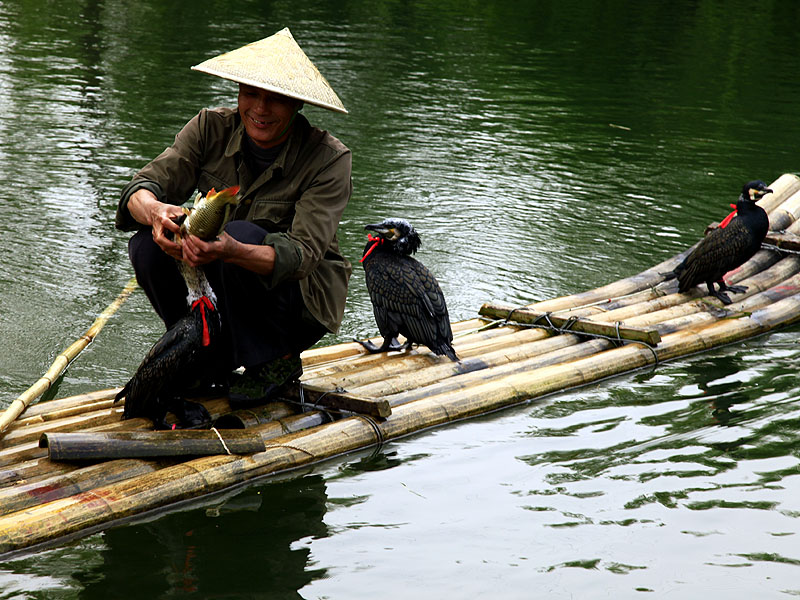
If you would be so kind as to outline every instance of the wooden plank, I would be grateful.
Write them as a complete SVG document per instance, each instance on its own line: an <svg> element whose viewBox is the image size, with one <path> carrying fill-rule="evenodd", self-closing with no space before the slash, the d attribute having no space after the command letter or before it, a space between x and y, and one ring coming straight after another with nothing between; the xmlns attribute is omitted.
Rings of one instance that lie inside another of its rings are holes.
<svg viewBox="0 0 800 600"><path fill-rule="evenodd" d="M391 415L391 408L387 400L356 396L338 389L333 390L302 384L303 400L311 405L343 410L355 413L367 415L374 417L386 418ZM285 395L296 401L301 401L299 386L291 386Z"/></svg>
<svg viewBox="0 0 800 600"><path fill-rule="evenodd" d="M481 315L501 319L507 319L511 321L533 325L581 334L602 336L615 339L620 338L626 340L646 343L650 345L657 345L661 340L661 335L654 329L645 329L618 324L572 317L567 318L550 313L538 312L525 307L509 309L491 304L484 304L479 311Z"/></svg>

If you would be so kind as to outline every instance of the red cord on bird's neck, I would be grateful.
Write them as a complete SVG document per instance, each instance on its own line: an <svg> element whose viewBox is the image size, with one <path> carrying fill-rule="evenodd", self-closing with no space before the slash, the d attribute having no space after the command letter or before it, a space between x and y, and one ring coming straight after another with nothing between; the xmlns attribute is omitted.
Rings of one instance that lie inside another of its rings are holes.
<svg viewBox="0 0 800 600"><path fill-rule="evenodd" d="M202 342L202 346L206 347L210 345L210 332L206 316L206 310L213 311L215 307L207 296L202 296L191 305L191 309L193 310L200 305L203 324Z"/></svg>
<svg viewBox="0 0 800 600"><path fill-rule="evenodd" d="M725 228L736 215L737 214L736 205L734 204L730 204L730 206L735 209L719 224L719 228Z"/></svg>
<svg viewBox="0 0 800 600"><path fill-rule="evenodd" d="M384 242L384 238L368 234L368 241L374 242L370 248L366 251L362 257L359 262L363 262L367 257L376 247Z"/></svg>

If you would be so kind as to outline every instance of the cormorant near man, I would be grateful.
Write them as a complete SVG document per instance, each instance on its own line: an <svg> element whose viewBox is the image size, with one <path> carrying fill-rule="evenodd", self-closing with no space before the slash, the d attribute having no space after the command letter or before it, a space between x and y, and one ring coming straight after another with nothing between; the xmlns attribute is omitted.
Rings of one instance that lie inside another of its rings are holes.
<svg viewBox="0 0 800 600"><path fill-rule="evenodd" d="M744 185L736 206L736 216L705 236L695 248L670 275L668 279L677 276L679 283L679 292L684 292L701 283L706 283L709 293L727 305L733 302L725 292L743 293L747 290L747 286L728 286L722 278L725 274L747 262L760 248L769 228L769 220L766 211L755 203L765 195L772 192L763 181L755 180ZM720 288L715 291L714 282Z"/></svg>
<svg viewBox="0 0 800 600"><path fill-rule="evenodd" d="M184 393L214 369L214 355L220 331L220 321L212 291L211 295L202 295L192 302L190 311L165 332L148 352L132 378L116 396L116 400L125 398L123 419L142 417L151 418L156 429L170 428L164 419L169 411L177 416L182 427L204 426L211 422L211 416L202 404L185 400Z"/></svg>
<svg viewBox="0 0 800 600"><path fill-rule="evenodd" d="M202 404L185 400L184 395L187 390L217 376L215 354L218 350L221 327L216 296L201 267L192 267L180 260L175 263L187 286L187 314L172 325L148 352L132 378L116 396L115 401L125 397L123 419L138 417L150 418L157 429L168 428L164 418L169 411L178 417L181 427L208 426L212 418ZM206 240L212 239L220 234L231 207L236 204L239 187L235 185L218 193L212 188L204 198L198 193L193 207L181 224L181 234L190 233Z"/></svg>
<svg viewBox="0 0 800 600"><path fill-rule="evenodd" d="M371 353L409 349L413 343L424 344L437 355L445 355L453 361L459 360L452 346L453 336L445 300L437 281L431 272L422 264L411 256L421 245L420 236L408 221L396 218L365 226L366 230L376 232L376 236L369 236L361 261L364 267L366 282L378 328L384 339L380 348L370 342L357 340ZM406 343L401 346L396 338L400 334L406 337Z"/></svg>
<svg viewBox="0 0 800 600"><path fill-rule="evenodd" d="M216 297L201 269L191 267L177 260L178 268L187 284L189 312L169 328L148 352L132 378L116 396L115 401L125 398L123 419L142 417L151 418L156 429L168 428L165 418L170 411L178 417L181 427L196 427L210 424L211 416L202 404L185 400L184 393L214 371L216 351L221 328L219 313L216 308Z"/></svg>

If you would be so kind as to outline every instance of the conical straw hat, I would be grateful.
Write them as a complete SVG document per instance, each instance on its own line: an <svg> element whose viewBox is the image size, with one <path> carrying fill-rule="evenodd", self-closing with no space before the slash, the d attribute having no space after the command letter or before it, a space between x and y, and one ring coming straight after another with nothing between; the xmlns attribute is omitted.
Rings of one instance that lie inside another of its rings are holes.
<svg viewBox="0 0 800 600"><path fill-rule="evenodd" d="M192 67L192 69L288 96L325 108L342 113L348 112L330 85L298 45L288 28L284 29L271 36L210 59Z"/></svg>

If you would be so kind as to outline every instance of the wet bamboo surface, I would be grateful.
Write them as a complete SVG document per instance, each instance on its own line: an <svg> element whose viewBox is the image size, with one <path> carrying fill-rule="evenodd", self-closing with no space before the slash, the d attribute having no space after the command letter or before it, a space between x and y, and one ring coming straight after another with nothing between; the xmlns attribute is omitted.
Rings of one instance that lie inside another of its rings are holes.
<svg viewBox="0 0 800 600"><path fill-rule="evenodd" d="M762 248L749 262L727 276L728 282L748 285L747 293L731 295L734 302L727 306L705 295L705 285L679 295L676 281L663 278L685 255L688 250L643 272L596 289L524 306L512 306L499 302L485 303L473 319L453 324L458 362L433 355L423 346L408 352L370 355L356 342L305 351L303 384L314 393L300 394L295 390L282 401L249 410L232 411L226 398L199 398L213 416L222 438L255 440L256 448L223 451L215 431L199 433L151 432L152 424L146 419L121 420L122 407L113 403L116 388L31 405L0 435L0 553L9 555L103 528L246 482L396 439L406 435L638 369L752 337L800 321L800 255ZM770 215L771 233L789 237L800 235L800 178L785 174L769 186L775 191L760 202ZM205 456L167 452L136 454L118 441L157 438L162 450L180 446L180 436L202 439ZM106 453L64 461L47 456L55 441L76 439ZM356 404L313 405L327 393ZM641 341L617 338L614 331L649 332ZM382 410L363 415L343 407L378 404ZM556 328L541 328L543 314ZM582 331L566 330L578 321Z"/></svg>

